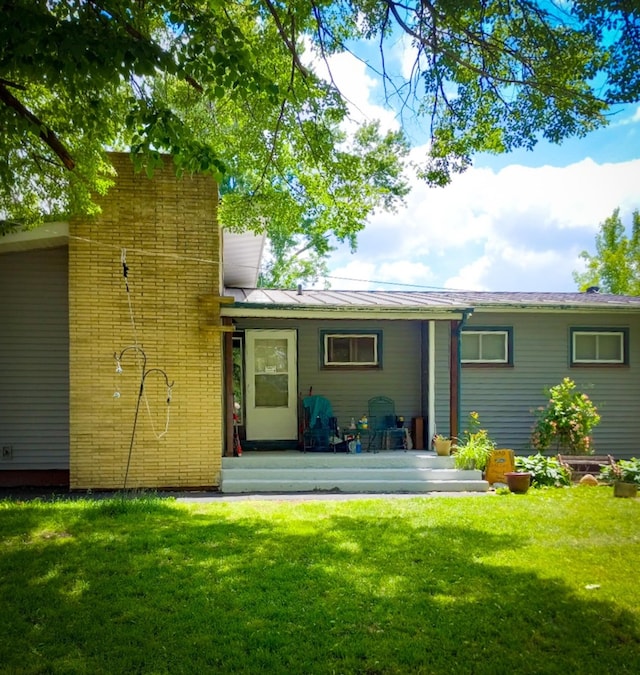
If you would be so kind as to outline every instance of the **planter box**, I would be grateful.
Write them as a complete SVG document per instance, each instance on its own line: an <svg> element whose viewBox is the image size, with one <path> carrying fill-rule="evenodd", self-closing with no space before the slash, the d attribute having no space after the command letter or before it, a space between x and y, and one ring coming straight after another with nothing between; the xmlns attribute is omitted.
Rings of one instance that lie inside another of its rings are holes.
<svg viewBox="0 0 640 675"><path fill-rule="evenodd" d="M638 486L634 483L627 483L618 481L614 483L614 497L629 498L636 498Z"/></svg>

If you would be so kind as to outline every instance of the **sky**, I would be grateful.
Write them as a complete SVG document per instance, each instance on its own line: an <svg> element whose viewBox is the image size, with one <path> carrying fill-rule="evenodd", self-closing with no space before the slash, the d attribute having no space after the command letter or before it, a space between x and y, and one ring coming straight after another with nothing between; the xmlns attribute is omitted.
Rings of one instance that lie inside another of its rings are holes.
<svg viewBox="0 0 640 675"><path fill-rule="evenodd" d="M358 237L358 250L353 254L347 245L339 245L329 259L331 289L439 290L444 289L499 291L567 292L579 290L572 274L585 268L579 254L585 250L595 255L595 237L600 225L617 207L629 231L632 211L640 209L640 105L630 105L616 111L609 126L579 139L570 139L558 146L541 141L532 151L520 151L500 156L476 155L472 167L444 188L431 188L414 176L409 179L413 189L396 213L376 213ZM329 65L334 81L352 104L353 115L356 119L379 119L383 129L397 129L400 125L394 112L380 104L380 83L364 63L347 53L332 57ZM412 144L411 159L422 160L427 152L419 131L407 129Z"/></svg>

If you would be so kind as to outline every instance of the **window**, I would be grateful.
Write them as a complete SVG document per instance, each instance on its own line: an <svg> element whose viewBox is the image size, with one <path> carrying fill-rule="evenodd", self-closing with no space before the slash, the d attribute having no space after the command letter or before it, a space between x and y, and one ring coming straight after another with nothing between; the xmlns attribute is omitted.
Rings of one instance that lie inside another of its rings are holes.
<svg viewBox="0 0 640 675"><path fill-rule="evenodd" d="M323 352L322 357L322 365L327 368L344 367L381 368L381 331L362 333L350 332L335 333L321 332Z"/></svg>
<svg viewBox="0 0 640 675"><path fill-rule="evenodd" d="M628 364L628 329L602 329L576 328L571 330L571 364Z"/></svg>
<svg viewBox="0 0 640 675"><path fill-rule="evenodd" d="M471 330L463 330L461 334L461 362L465 364L493 364L512 365L512 328L483 328Z"/></svg>

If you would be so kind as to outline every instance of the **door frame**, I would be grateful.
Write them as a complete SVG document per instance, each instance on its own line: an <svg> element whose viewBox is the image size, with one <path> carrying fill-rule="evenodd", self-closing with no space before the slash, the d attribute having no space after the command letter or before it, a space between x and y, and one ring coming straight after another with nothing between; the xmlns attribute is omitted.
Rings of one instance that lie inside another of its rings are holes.
<svg viewBox="0 0 640 675"><path fill-rule="evenodd" d="M298 401L297 384L298 374L297 370L298 332L296 328L281 328L275 329L260 328L256 329L245 329L244 352L245 359L244 380L244 426L246 439L249 443L256 442L282 441L289 443L298 440ZM278 423L281 429L286 427L286 431L270 431L268 426L264 426L265 422L257 419L260 412L256 410L255 401L255 383L254 352L255 340L261 337L285 338L287 342L288 367L287 371L288 379L288 393L287 406L277 407L270 409L262 414L274 419L274 414L281 413Z"/></svg>

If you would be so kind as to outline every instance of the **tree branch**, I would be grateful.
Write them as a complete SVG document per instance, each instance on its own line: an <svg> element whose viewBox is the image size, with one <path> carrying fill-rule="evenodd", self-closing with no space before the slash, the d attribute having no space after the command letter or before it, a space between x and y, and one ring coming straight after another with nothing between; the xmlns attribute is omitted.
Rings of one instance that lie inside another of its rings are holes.
<svg viewBox="0 0 640 675"><path fill-rule="evenodd" d="M117 20L124 29L131 37L140 42L146 42L155 46L157 45L120 16L116 14L111 10L107 10L95 0L87 0L89 4L101 12L105 12ZM190 86L200 93L204 91L202 85L189 75L184 74L183 78ZM166 54L168 55L166 51L162 50Z"/></svg>
<svg viewBox="0 0 640 675"><path fill-rule="evenodd" d="M296 67L305 79L309 74L307 69L301 62L294 42L288 36L271 0L263 0L263 1L273 18L280 36L291 54Z"/></svg>
<svg viewBox="0 0 640 675"><path fill-rule="evenodd" d="M67 149L54 132L7 90L4 84L0 83L0 101L17 112L22 118L28 121L39 130L39 136L51 149L60 159L66 168L72 172L75 168L75 162Z"/></svg>

